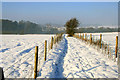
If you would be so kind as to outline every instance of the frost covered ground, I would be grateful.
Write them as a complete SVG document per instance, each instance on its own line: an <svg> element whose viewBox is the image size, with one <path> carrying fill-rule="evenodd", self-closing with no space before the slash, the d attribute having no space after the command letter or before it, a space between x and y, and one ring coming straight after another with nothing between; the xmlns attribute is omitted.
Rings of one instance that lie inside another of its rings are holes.
<svg viewBox="0 0 120 80"><path fill-rule="evenodd" d="M64 35L63 38L64 39L52 47L54 48L50 50L49 50L47 54L47 60L45 61L43 61L43 56L40 60L39 58L39 64L38 69L39 73L38 74L38 78L117 78L118 76L118 68L117 63L109 59L100 52L95 49L91 46L86 44L80 40L72 37L66 37L66 35ZM2 35L2 41L0 47L0 54L2 54L0 57L0 67L3 67L5 75L5 77L10 78L16 78L14 77L20 78L18 77L24 78L28 78L33 77L34 58L35 46L39 46L39 57L45 55L43 54L44 46L44 40L46 40L50 41L51 36L54 36L52 35ZM118 34L117 33L113 33L115 34L114 37ZM109 40L107 36L107 39Z"/></svg>

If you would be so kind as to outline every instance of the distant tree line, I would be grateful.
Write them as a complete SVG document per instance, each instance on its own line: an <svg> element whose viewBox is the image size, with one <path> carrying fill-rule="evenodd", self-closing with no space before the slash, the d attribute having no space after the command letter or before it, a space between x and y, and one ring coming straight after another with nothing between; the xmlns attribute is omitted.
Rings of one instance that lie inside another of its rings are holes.
<svg viewBox="0 0 120 80"><path fill-rule="evenodd" d="M29 21L22 21L24 20L19 21L15 21L2 19L3 20L0 19L1 22L2 20L2 34L54 34L59 33L63 32L61 33L65 32L65 30L61 30L61 31L56 28L51 27L47 27L44 25L37 24ZM100 32L118 32L118 28L103 28L105 27L98 28L94 28L91 27L87 28L83 28L75 29L74 31L78 33L78 32L81 33L81 32L86 33L87 32L92 33L97 32L95 33ZM68 31L69 33L69 30Z"/></svg>
<svg viewBox="0 0 120 80"><path fill-rule="evenodd" d="M107 27L107 28L102 27L98 28L88 27L90 28L82 28L76 29L76 33L94 33L107 32L118 32L118 28L111 28Z"/></svg>
<svg viewBox="0 0 120 80"><path fill-rule="evenodd" d="M57 28L49 27L49 28L43 25L41 25L28 21L24 21L22 20L18 22L16 21L14 21L2 19L2 34L54 34L63 32L65 31L58 31L58 29Z"/></svg>

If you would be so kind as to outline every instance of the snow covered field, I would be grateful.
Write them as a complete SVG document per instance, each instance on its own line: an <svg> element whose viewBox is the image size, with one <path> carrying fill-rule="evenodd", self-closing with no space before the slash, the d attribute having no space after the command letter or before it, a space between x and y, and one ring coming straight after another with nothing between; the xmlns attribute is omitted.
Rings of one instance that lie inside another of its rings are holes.
<svg viewBox="0 0 120 80"><path fill-rule="evenodd" d="M110 60L102 54L95 49L89 45L87 45L80 40L77 39L72 37L66 37L64 34L64 37L62 41L55 45L54 45L53 49L48 52L47 55L47 59L44 63L44 61L40 61L39 69L39 73L38 78L117 78L118 76L118 68L117 63ZM2 54L0 57L0 67L3 67L4 69L5 77L10 78L20 77L22 78L33 77L33 70L32 72L34 65L34 58L35 46L39 46L39 56L43 56L44 45L44 40L46 40L50 41L51 36L55 36L53 35L2 35L2 41L0 47L0 54ZM114 40L116 35L119 35L116 33L113 34L109 33L104 33L103 39L106 41L110 42L113 46ZM98 35L96 32L95 35ZM110 39L107 38L109 37Z"/></svg>
<svg viewBox="0 0 120 80"><path fill-rule="evenodd" d="M108 32L106 33L87 33L87 38L89 39L90 38L90 34L92 34L92 38L95 39L93 40L100 39L100 34L102 34L102 40L104 43L105 44L109 44L110 49L113 55L115 55L115 50L116 40L116 36L118 36L118 32ZM77 34L81 35L78 33L77 33ZM82 36L82 33L81 34ZM84 34L84 36L85 36L85 35Z"/></svg>
<svg viewBox="0 0 120 80"><path fill-rule="evenodd" d="M118 76L118 67L115 61L110 60L101 53L100 53L95 49L88 45L87 45L80 40L76 39L77 38L65 37L61 43L58 43L61 45L59 45L48 53L48 57L49 56L47 60L43 65L39 73L40 75L39 74L38 78L117 78Z"/></svg>
<svg viewBox="0 0 120 80"><path fill-rule="evenodd" d="M5 77L13 78L16 77L29 77L32 73L30 70L33 69L34 65L34 60L35 46L39 46L39 52L44 52L43 51L44 46L41 45L43 45L45 40L51 41L50 40L51 36L54 36L52 35L2 35L1 34L2 40L0 47L0 55L1 53L0 60L0 67L3 67L4 69ZM42 53L38 53L40 54ZM30 75L28 75L29 73Z"/></svg>
<svg viewBox="0 0 120 80"><path fill-rule="evenodd" d="M92 34L92 36L96 41L96 39L100 39L100 34L102 34L102 41L104 41L106 43L110 44L110 46L115 46L116 38L117 35L118 37L118 32L108 32L106 33L87 33L87 38L89 39L90 38L90 34ZM81 34L82 36L82 33ZM80 35L80 34L79 33L79 35Z"/></svg>
<svg viewBox="0 0 120 80"><path fill-rule="evenodd" d="M63 72L65 76L65 77L70 78L114 78L118 76L117 69L118 69L116 63L114 63L114 62L110 60L105 57L104 56L104 55L98 52L93 48L91 46L87 45L84 43L82 41L71 38L66 39L68 40L68 49L67 54L64 59L64 72ZM67 64L68 63L70 64Z"/></svg>

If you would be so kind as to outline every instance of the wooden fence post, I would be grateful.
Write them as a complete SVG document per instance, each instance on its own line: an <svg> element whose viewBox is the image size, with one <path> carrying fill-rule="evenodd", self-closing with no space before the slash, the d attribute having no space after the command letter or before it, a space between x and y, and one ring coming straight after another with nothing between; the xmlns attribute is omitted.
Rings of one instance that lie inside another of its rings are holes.
<svg viewBox="0 0 120 80"><path fill-rule="evenodd" d="M5 80L3 68L1 66L0 69L0 80Z"/></svg>
<svg viewBox="0 0 120 80"><path fill-rule="evenodd" d="M62 35L60 33L60 42L61 40Z"/></svg>
<svg viewBox="0 0 120 80"><path fill-rule="evenodd" d="M85 34L85 41L87 41L87 34Z"/></svg>
<svg viewBox="0 0 120 80"><path fill-rule="evenodd" d="M84 40L84 32L83 35L82 39Z"/></svg>
<svg viewBox="0 0 120 80"><path fill-rule="evenodd" d="M77 33L77 38L79 38L79 35Z"/></svg>
<svg viewBox="0 0 120 80"><path fill-rule="evenodd" d="M44 52L44 61L46 61L47 51L47 40L45 40Z"/></svg>
<svg viewBox="0 0 120 80"><path fill-rule="evenodd" d="M79 35L79 40L80 38L80 33Z"/></svg>
<svg viewBox="0 0 120 80"><path fill-rule="evenodd" d="M61 38L62 40L62 35L64 34L61 34Z"/></svg>
<svg viewBox="0 0 120 80"><path fill-rule="evenodd" d="M58 43L59 41L59 33L58 35Z"/></svg>
<svg viewBox="0 0 120 80"><path fill-rule="evenodd" d="M106 53L107 45L106 43L104 47L105 49L104 56Z"/></svg>
<svg viewBox="0 0 120 80"><path fill-rule="evenodd" d="M108 59L110 56L110 54L109 43L107 49L108 47Z"/></svg>
<svg viewBox="0 0 120 80"><path fill-rule="evenodd" d="M97 49L98 51L99 44L99 40L97 40Z"/></svg>
<svg viewBox="0 0 120 80"><path fill-rule="evenodd" d="M37 75L37 70L38 58L38 46L35 46L35 57L34 70L34 79L36 79Z"/></svg>
<svg viewBox="0 0 120 80"><path fill-rule="evenodd" d="M95 41L95 37L93 35L92 40L93 44Z"/></svg>
<svg viewBox="0 0 120 80"><path fill-rule="evenodd" d="M50 49L54 48L53 47L53 37L51 37L51 44Z"/></svg>
<svg viewBox="0 0 120 80"><path fill-rule="evenodd" d="M109 49L110 59L112 59L112 54L110 46L109 45Z"/></svg>
<svg viewBox="0 0 120 80"><path fill-rule="evenodd" d="M102 54L103 52L104 43L102 41Z"/></svg>
<svg viewBox="0 0 120 80"><path fill-rule="evenodd" d="M80 34L80 40L81 38L81 32Z"/></svg>
<svg viewBox="0 0 120 80"><path fill-rule="evenodd" d="M116 42L115 53L115 58L117 58L118 46L118 36L116 36Z"/></svg>
<svg viewBox="0 0 120 80"><path fill-rule="evenodd" d="M90 34L90 44L92 44L92 34Z"/></svg>
<svg viewBox="0 0 120 80"><path fill-rule="evenodd" d="M56 37L54 35L54 45L56 42Z"/></svg>
<svg viewBox="0 0 120 80"><path fill-rule="evenodd" d="M100 47L101 49L101 44L102 38L102 34L100 34Z"/></svg>

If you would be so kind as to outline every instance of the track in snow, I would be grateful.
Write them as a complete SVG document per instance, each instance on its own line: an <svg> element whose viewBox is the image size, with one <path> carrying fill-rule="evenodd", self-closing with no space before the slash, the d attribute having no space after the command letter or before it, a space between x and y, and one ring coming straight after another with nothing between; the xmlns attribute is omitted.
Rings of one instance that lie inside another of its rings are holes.
<svg viewBox="0 0 120 80"><path fill-rule="evenodd" d="M57 43L57 47L55 47L48 53L47 60L42 66L42 67L39 73L41 74L37 77L40 78L116 78L118 77L117 64L114 62L110 60L102 54L95 49L94 48L90 48L90 46L85 44L85 43L80 40L77 39L72 37L67 37L65 36L63 40L58 44Z"/></svg>
<svg viewBox="0 0 120 80"><path fill-rule="evenodd" d="M116 63L110 60L102 54L95 49L92 49L94 48L90 46L85 44L85 43L78 39L72 37L68 37L67 39L68 41L68 48L67 53L64 59L64 64L63 66L64 70L63 74L64 74L66 78L117 78L118 76L118 72L117 70L118 68Z"/></svg>
<svg viewBox="0 0 120 80"><path fill-rule="evenodd" d="M42 67L39 72L39 74L38 78L63 78L64 77L63 73L64 69L63 68L64 58L67 52L68 45L67 47L68 43L66 39L67 38L62 38L64 39L56 45L54 45L53 49L48 52L47 54L48 56L47 55L47 60L45 61L43 65L41 65Z"/></svg>

